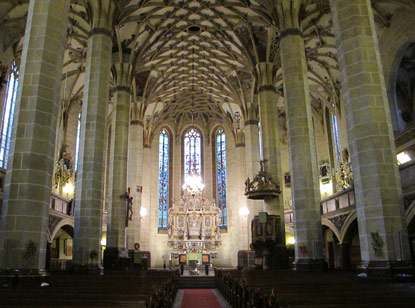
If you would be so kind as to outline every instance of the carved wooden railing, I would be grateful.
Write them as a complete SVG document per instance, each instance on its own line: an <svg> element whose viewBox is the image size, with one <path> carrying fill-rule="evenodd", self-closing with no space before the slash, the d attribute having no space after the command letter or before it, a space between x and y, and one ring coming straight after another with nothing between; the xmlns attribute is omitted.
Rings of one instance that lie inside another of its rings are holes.
<svg viewBox="0 0 415 308"><path fill-rule="evenodd" d="M75 203L73 201L62 196L54 193L51 193L50 204L49 206L51 214L55 214L53 213L56 212L70 216L74 216L74 205Z"/></svg>
<svg viewBox="0 0 415 308"><path fill-rule="evenodd" d="M321 213L322 215L326 214L350 207L355 206L355 202L354 191L353 186L330 196L320 201Z"/></svg>
<svg viewBox="0 0 415 308"><path fill-rule="evenodd" d="M285 224L292 224L294 221L293 214L293 210L288 210L286 211L285 212L285 221L284 219Z"/></svg>

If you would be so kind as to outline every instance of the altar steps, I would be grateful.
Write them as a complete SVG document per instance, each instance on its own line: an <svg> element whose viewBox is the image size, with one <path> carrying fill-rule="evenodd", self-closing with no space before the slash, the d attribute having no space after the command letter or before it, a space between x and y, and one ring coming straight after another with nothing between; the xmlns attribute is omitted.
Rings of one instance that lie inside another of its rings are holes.
<svg viewBox="0 0 415 308"><path fill-rule="evenodd" d="M215 278L213 277L199 276L181 276L179 282L179 289L212 289L216 288L215 282Z"/></svg>

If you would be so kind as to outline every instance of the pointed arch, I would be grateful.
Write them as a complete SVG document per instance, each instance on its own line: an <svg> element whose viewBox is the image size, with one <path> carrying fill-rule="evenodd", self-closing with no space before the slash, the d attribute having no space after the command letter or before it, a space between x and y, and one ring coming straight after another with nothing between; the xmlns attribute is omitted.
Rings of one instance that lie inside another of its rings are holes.
<svg viewBox="0 0 415 308"><path fill-rule="evenodd" d="M213 132L212 140L214 140L213 155L213 164L214 168L212 168L213 173L214 193L214 198L216 199L217 205L221 210L220 221L219 226L224 228L227 227L227 196L226 192L227 188L227 172L226 149L226 136L224 128L222 126L218 126Z"/></svg>
<svg viewBox="0 0 415 308"><path fill-rule="evenodd" d="M158 190L159 197L158 210L158 229L168 229L168 210L170 206L171 194L171 169L172 165L171 160L172 135L170 131L167 127L161 127L159 134L159 167Z"/></svg>
<svg viewBox="0 0 415 308"><path fill-rule="evenodd" d="M7 84L6 93L3 109L2 117L0 147L0 168L7 169L8 163L8 159L13 123L14 113L16 102L17 91L19 80L18 72L18 68L16 62L13 62L11 66Z"/></svg>
<svg viewBox="0 0 415 308"><path fill-rule="evenodd" d="M197 128L192 126L185 130L182 138L183 150L182 148L183 166L182 170L183 174L183 182L185 182L187 176L189 176L194 172L198 175L203 179L203 153L202 132Z"/></svg>

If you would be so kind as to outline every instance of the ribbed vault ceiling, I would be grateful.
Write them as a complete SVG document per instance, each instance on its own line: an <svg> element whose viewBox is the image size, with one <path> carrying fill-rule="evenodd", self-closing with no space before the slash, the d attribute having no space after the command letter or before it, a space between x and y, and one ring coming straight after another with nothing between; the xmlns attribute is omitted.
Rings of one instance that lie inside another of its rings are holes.
<svg viewBox="0 0 415 308"><path fill-rule="evenodd" d="M179 125L182 121L202 119L205 123L215 118L234 121L234 113L238 112L245 118L248 113L248 104L255 102L256 82L257 78L255 68L257 63L265 61L275 63L275 83L280 99L278 104L283 114L282 101L283 93L278 51L279 43L277 12L278 0L209 0L197 1L175 0L157 0L127 1L119 0L113 34L113 51L123 51L133 68L134 99L138 116L142 121L149 115L153 122L160 122L172 117ZM340 85L334 38L328 0L308 1L301 18L304 30L313 110L322 116L323 105L338 109L340 101ZM66 109L82 100L88 33L91 29L90 14L85 5L88 1L72 0L63 74L62 101ZM21 49L21 38L24 32L24 23L27 13L28 1L7 0L0 2L0 47L4 50L3 63L9 53L18 57ZM379 0L373 1L377 23L386 25L396 5L414 6L414 0Z"/></svg>

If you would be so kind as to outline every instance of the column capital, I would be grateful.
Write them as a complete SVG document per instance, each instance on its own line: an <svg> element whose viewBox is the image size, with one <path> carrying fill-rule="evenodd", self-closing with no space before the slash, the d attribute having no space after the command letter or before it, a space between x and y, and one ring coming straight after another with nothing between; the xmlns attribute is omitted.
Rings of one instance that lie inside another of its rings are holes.
<svg viewBox="0 0 415 308"><path fill-rule="evenodd" d="M112 55L112 60L113 64L112 69L112 73L115 84L116 85L115 90L122 90L126 91L130 93L131 89L131 84L133 71L133 67L130 62L130 53L114 52Z"/></svg>
<svg viewBox="0 0 415 308"><path fill-rule="evenodd" d="M90 37L94 35L103 35L107 36L111 38L112 36L112 31L106 28L100 28L94 27L89 31L88 36L89 37Z"/></svg>
<svg viewBox="0 0 415 308"><path fill-rule="evenodd" d="M259 91L269 90L270 88L268 87L273 87L274 68L274 64L270 62L261 62L256 65L258 88ZM276 89L274 88L275 89L271 89L272 90Z"/></svg>
<svg viewBox="0 0 415 308"><path fill-rule="evenodd" d="M130 123L130 125L136 125L144 127L142 126L144 126L142 121L138 120L131 120Z"/></svg>
<svg viewBox="0 0 415 308"><path fill-rule="evenodd" d="M259 122L257 119L249 119L245 121L244 124L246 126L251 125L255 125L257 126Z"/></svg>
<svg viewBox="0 0 415 308"><path fill-rule="evenodd" d="M277 6L277 13L279 25L279 29L281 38L290 35L302 35L301 25L300 14L306 4L306 0L280 0Z"/></svg>
<svg viewBox="0 0 415 308"><path fill-rule="evenodd" d="M247 114L245 118L245 126L248 125L258 125L259 120L258 115L258 104L254 99L252 102L247 104Z"/></svg>
<svg viewBox="0 0 415 308"><path fill-rule="evenodd" d="M98 1L94 0L87 0L87 6L90 10L87 10L90 18L90 22L92 29L90 33L90 36L94 34L106 34L111 36L113 24L116 12L117 6L117 2L110 0L102 0ZM93 30L98 29L100 30Z"/></svg>

